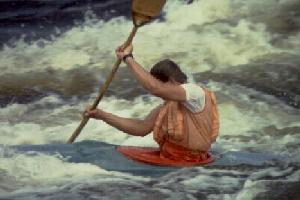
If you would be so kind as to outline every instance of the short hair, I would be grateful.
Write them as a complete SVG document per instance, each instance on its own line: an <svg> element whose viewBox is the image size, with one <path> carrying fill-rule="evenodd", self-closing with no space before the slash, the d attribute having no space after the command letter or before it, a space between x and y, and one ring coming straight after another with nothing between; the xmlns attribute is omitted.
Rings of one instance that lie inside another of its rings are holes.
<svg viewBox="0 0 300 200"><path fill-rule="evenodd" d="M182 71L178 65L176 63L169 59L165 59L160 61L153 66L150 71L151 75L163 82L168 82L171 77L176 81L180 83L186 83L187 81L187 75L184 73Z"/></svg>

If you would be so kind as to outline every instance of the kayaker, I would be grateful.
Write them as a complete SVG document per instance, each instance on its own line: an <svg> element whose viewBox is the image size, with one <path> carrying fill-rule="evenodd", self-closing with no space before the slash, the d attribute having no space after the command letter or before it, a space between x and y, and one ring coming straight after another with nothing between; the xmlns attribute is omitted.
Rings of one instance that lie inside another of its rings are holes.
<svg viewBox="0 0 300 200"><path fill-rule="evenodd" d="M100 109L91 110L89 107L85 109L84 116L102 120L114 127L128 134L136 136L145 136L153 131L154 140L159 144L159 154L156 153L156 158L151 158L145 154L137 152L123 151L126 155L136 160L156 164L162 162L167 165L169 160L177 162L198 163L204 162L210 159L212 161L211 156L208 152L212 144L216 139L218 135L219 125L219 117L217 109L216 99L214 93L201 85L187 82L187 77L176 63L168 59L163 60L155 64L151 69L150 73L139 64L132 55L133 47L131 45L123 50L119 46L115 52L117 57L125 62L138 82L148 91L152 94L163 99L164 103L155 108L143 119L124 118L104 111Z"/></svg>

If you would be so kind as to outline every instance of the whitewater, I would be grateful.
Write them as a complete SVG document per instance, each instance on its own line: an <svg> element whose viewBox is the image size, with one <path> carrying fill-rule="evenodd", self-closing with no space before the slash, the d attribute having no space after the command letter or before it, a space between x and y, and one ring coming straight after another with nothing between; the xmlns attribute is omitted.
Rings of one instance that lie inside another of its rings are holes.
<svg viewBox="0 0 300 200"><path fill-rule="evenodd" d="M143 137L132 137L100 121L91 120L77 139L74 148L65 146L66 142L80 122L82 111L95 99L99 88L104 82L115 60L114 49L126 39L132 27L131 20L124 10L124 6L129 5L131 1L103 1L91 2L87 5L65 0L51 4L40 0L41 6L29 4L13 12L13 4L8 9L1 5L0 23L5 24L6 28L0 28L1 43L0 60L0 199L200 199L235 199L239 200L262 199L287 199L291 200L299 198L300 178L300 42L300 2L296 0L255 0L251 1L239 0L182 1L176 0L168 1L160 18L138 31L133 43L135 58L148 70L159 60L169 58L177 62L189 76L190 81L202 84L216 93L219 109L221 126L219 136L212 148L217 159L229 152L243 152L254 153L259 156L269 155L275 159L255 166L255 159L246 163L229 165L183 168L157 176L130 173L106 169L97 162L97 155L102 153L94 145L100 145L104 142L112 145L157 146L151 135ZM163 101L147 93L133 78L126 66L122 64L112 84L98 107L106 111L125 117L143 118L155 107ZM61 12L69 17L71 21L55 20L36 26L36 18L43 20L43 16L53 16ZM19 23L17 28L13 28L16 11L21 16L32 12L32 8L36 10L29 21ZM84 13L81 21L74 18L71 14L80 12ZM93 161L84 158L93 155ZM72 160L72 155L77 156L76 161ZM25 31L36 31L35 35ZM17 30L21 30L21 35L16 34ZM57 151L49 150L55 146ZM11 1L15 5L20 5L15 1ZM10 30L12 35L6 33Z"/></svg>

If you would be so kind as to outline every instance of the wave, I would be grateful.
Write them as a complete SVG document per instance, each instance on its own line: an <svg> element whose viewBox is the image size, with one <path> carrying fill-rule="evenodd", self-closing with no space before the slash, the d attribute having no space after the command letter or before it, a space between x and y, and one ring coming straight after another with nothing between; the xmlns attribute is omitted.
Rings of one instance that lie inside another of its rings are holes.
<svg viewBox="0 0 300 200"><path fill-rule="evenodd" d="M135 56L140 63L148 69L156 62L164 58L169 58L179 63L185 72L189 74L209 72L207 78L227 83L226 77L229 72L236 83L249 87L254 87L250 83L256 82L255 89L277 96L292 106L299 107L297 79L290 80L295 87L291 89L283 82L277 81L276 87L270 88L265 80L275 80L271 73L278 74L278 79L282 79L281 68L289 68L290 64L295 65L293 57L297 57L300 53L300 35L297 28L299 25L297 8L300 4L296 1L288 0L282 1L278 4L273 0L263 1L228 1L216 0L212 1L197 1L187 4L183 1L176 1L168 2L164 10L163 20L157 20L145 27L141 28L134 42ZM125 39L132 25L126 17L113 17L107 21L99 19L95 16L89 15L82 24L73 25L70 29L64 32L58 29L59 36L52 35L52 40L43 39L35 40L28 43L23 39L17 40L11 45L4 45L0 52L0 87L0 102L3 107L13 101L20 103L26 103L37 100L53 93L69 98L75 96L80 97L85 96L96 90L104 80L115 59L113 49ZM121 85L130 84L129 89L145 93L141 90L132 89L136 83L129 84L132 76L122 68L122 75L117 78L111 92L115 95ZM292 21L289 25L295 28L284 26L274 28L274 10L278 11L275 20L279 21L278 16L283 16ZM266 77L250 76L256 71L266 75ZM293 70L288 70L287 76L295 74ZM281 64L280 68L273 67L272 63ZM234 77L246 77L246 80L238 80ZM282 95L283 91L288 93L288 97ZM245 76L245 71L249 72L249 76ZM225 77L220 79L214 77Z"/></svg>
<svg viewBox="0 0 300 200"><path fill-rule="evenodd" d="M220 168L186 168L157 179L139 178L115 172L109 172L96 165L85 162L73 163L60 155L51 155L34 151L27 153L14 152L11 148L29 148L33 144L60 146L65 143L79 123L83 109L95 99L96 92L105 79L115 59L113 49L127 37L132 25L125 13L130 1L96 1L96 9L116 8L116 11L107 10L106 14L91 9L86 12L84 1L34 1L38 3L61 5L62 15L71 16L59 24L53 13L61 12L54 9L47 14L37 8L37 15L30 16L22 14L15 24L25 20L24 29L17 29L7 19L5 29L0 29L0 34L5 34L9 31L20 31L25 35L20 39L15 39L13 32L0 50L0 144L0 199L30 199L35 198L62 199L66 198L81 199L88 197L116 199L135 196L139 200L142 195L160 198L181 199L251 199L285 197L296 192L299 185L299 166L294 166L299 156L299 70L300 39L299 28L299 0L283 0L249 1L241 0L181 1L168 1L161 18L140 29L134 41L135 57L147 70L156 62L166 57L178 62L183 69L192 78L216 92L221 120L220 136L212 148L225 152L232 151L255 152L259 155L270 154L278 158L285 157L288 163L270 162L258 167L245 165L231 166L227 165ZM122 65L109 90L99 107L123 117L142 118L152 109L163 102L159 99L152 97L135 82L128 69ZM84 140L96 140L119 145L157 146L150 135L142 138L129 136L100 121L91 120L77 139L79 145ZM47 27L39 27L40 15L53 20ZM84 13L86 17L80 23L76 23L77 17L71 18L72 13ZM7 16L13 22L16 13L8 11ZM22 13L30 12L25 9L18 11ZM48 27L55 28L54 32L49 31ZM47 37L41 36L38 32L43 32ZM28 28L30 33L21 31ZM31 2L22 6L32 6Z"/></svg>

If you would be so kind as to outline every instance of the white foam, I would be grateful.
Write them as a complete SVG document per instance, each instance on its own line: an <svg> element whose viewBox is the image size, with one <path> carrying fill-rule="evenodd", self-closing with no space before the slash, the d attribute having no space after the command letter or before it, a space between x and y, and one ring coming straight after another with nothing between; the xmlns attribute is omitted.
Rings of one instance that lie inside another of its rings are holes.
<svg viewBox="0 0 300 200"><path fill-rule="evenodd" d="M191 180L184 181L184 185L188 187L190 189L194 189L194 190L198 189L202 188L200 189L206 190L212 187L222 188L223 189L227 190L238 186L241 182L242 181L237 178L228 176L223 176L217 177L210 175L212 174L209 174L205 175L200 175L190 179Z"/></svg>
<svg viewBox="0 0 300 200"><path fill-rule="evenodd" d="M277 46L271 45L275 35L267 30L263 21L255 22L248 17L264 12L273 12L277 4L276 0L257 1L227 0L195 1L191 4L185 5L179 0L168 1L165 10L165 21L156 21L151 24L140 29L135 39L134 46L134 54L138 61L149 69L157 60L168 57L175 60L189 73L211 70L219 71L226 70L230 66L246 67L241 65L262 57L283 52L287 52L296 54L300 52L299 34L290 36ZM80 67L110 68L115 59L113 49L124 41L131 28L131 22L123 18L116 18L106 22L88 18L83 25L74 27L51 41L42 40L34 41L30 44L20 40L15 43L15 47L4 47L0 52L0 68L1 74L9 73L16 74L35 71L44 71L48 68L60 70L68 70ZM248 147L265 148L262 144L267 144L275 154L285 151L284 146L298 140L295 134L291 134L275 138L270 135L261 135L263 129L270 126L277 128L299 126L298 114L287 112L285 107L278 103L270 104L267 100L253 99L249 95L262 95L246 89L212 82L208 84L224 99L218 103L221 117L221 131L216 144L227 150L242 150ZM89 101L65 102L57 97L52 95L37 102L24 105L20 104L13 104L0 109L0 144L12 145L17 144L41 144L59 142L65 143L80 122L80 113L94 98L94 93ZM43 154L31 155L17 153L10 157L6 157L0 152L0 169L20 182L24 182L29 185L69 182L88 178L88 182L99 176L100 181L123 180L113 173L108 172L95 165L83 163L69 163L58 155L52 156ZM76 141L89 139L102 141L115 144L145 146L156 146L150 134L144 138L129 136L98 120L91 120ZM102 99L100 107L107 111L121 116L143 118L147 113L161 102L156 97L146 101L142 96L130 101L110 97ZM229 175L214 178L211 173L216 172L220 173L229 171L219 171L209 169L200 171L200 175L184 181L185 186L193 190L218 186L227 189L240 185L240 178L234 178ZM257 172L246 182L242 191L237 195L237 199L252 199L256 194L265 190L264 183L256 179L270 175L278 177L286 174L290 180L299 179L300 172L291 173L291 168L281 171L273 168L269 171ZM235 195L225 195L224 199L234 199ZM229 172L234 175L244 173L233 170ZM239 136L243 136L250 139L241 140ZM280 1L280 5L289 1Z"/></svg>
<svg viewBox="0 0 300 200"><path fill-rule="evenodd" d="M292 52L289 45L274 48L271 43L273 35L266 30L264 23L254 23L246 18L256 11L250 7L260 5L260 1L255 1L248 3L241 1L220 0L208 1L195 1L191 4L186 5L181 0L168 1L164 10L165 14L165 21L155 21L150 25L141 28L134 42L136 58L148 68L161 58L167 57L179 62L186 71L193 72L199 72L209 70L222 70L230 66L245 64L254 59L271 54L278 53L288 50ZM97 67L106 68L111 66L115 59L114 49L124 41L132 26L130 21L121 17L112 19L106 22L88 16L84 25L76 26L51 41L40 40L28 44L21 40L17 41L14 47L6 47L1 50L0 57L1 62L0 67L2 73L17 73L44 70L48 68L67 70L77 67ZM296 37L289 40L289 44L299 47ZM268 0L268 10L272 10L273 0Z"/></svg>
<svg viewBox="0 0 300 200"><path fill-rule="evenodd" d="M250 180L247 180L244 184L244 186L242 190L237 194L236 199L239 200L251 200L255 199L255 198L258 194L266 191L267 190L264 184L260 184L258 188L258 184Z"/></svg>
<svg viewBox="0 0 300 200"><path fill-rule="evenodd" d="M271 189L267 188L267 184L270 182L278 181L282 181L286 182L286 183L299 181L300 174L300 170L294 170L294 169L290 167L286 169L281 170L281 169L274 167L270 167L272 168L263 169L263 170L252 173L245 182L243 186L243 188L237 195L236 199L239 200L250 200L255 199L256 196L260 193L270 190ZM268 176L269 177L281 177L274 180L269 180Z"/></svg>
<svg viewBox="0 0 300 200"><path fill-rule="evenodd" d="M65 102L54 97L47 97L31 104L13 104L2 109L0 109L4 113L3 117L8 116L14 120L0 122L1 126L0 133L1 131L1 144L11 145L14 144L41 144L57 142L66 142L80 122L81 118L81 114L84 109L95 97L93 95L90 100L82 101L75 105ZM145 146L149 145L151 146L155 145L151 135L143 138L130 136L110 126L102 121L91 119L78 138L77 141L89 139L103 141L114 144L139 145ZM123 100L112 97L106 98L100 103L100 108L105 108L105 111L107 111L123 117L142 118L146 116L149 112L162 102L158 98L152 97L146 100L141 96L132 101Z"/></svg>
<svg viewBox="0 0 300 200"><path fill-rule="evenodd" d="M74 179L89 176L93 176L99 174L108 174L110 173L95 165L84 163L69 163L64 161L57 156L53 156L42 154L32 156L23 154L15 154L14 156L9 158L3 157L0 160L0 169L5 171L8 174L18 179L18 181L25 182L31 181L54 182L59 182L65 179Z"/></svg>
<svg viewBox="0 0 300 200"><path fill-rule="evenodd" d="M143 178L138 176L133 177L133 176L123 173L111 171L107 171L103 169L98 166L88 163L76 163L68 162L67 158L63 158L60 154L54 155L48 155L40 153L32 152L24 153L20 154L9 149L0 148L0 170L5 172L6 176L13 177L20 183L26 183L26 187L34 186L38 184L44 185L45 184L57 184L69 182L79 182L85 179L90 180L91 178L96 179L101 179L101 182L114 180L117 181L123 181L124 179L133 180L148 180L147 178ZM5 150L5 155L9 154L6 152L10 151L10 156L1 155Z"/></svg>
<svg viewBox="0 0 300 200"><path fill-rule="evenodd" d="M220 122L221 122L219 138L217 139L217 143L227 150L240 150L247 147L258 147L261 145L265 148L274 150L274 152L278 153L283 151L282 146L291 142L292 138L297 141L297 137L295 133L287 134L277 138L273 138L272 133L268 133L263 129L271 126L279 129L287 127L291 127L297 125L298 119L298 114L297 113L288 112L288 108L279 103L269 103L270 96L264 100L262 93L244 87L231 85L230 87L219 83L212 82L208 84L215 91L217 91L223 98L228 99L218 105L220 116ZM259 96L261 99L250 98L250 96ZM241 141L240 136L244 136L248 139ZM260 133L266 133L263 135Z"/></svg>

